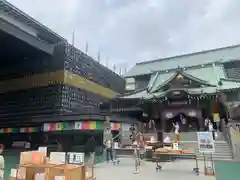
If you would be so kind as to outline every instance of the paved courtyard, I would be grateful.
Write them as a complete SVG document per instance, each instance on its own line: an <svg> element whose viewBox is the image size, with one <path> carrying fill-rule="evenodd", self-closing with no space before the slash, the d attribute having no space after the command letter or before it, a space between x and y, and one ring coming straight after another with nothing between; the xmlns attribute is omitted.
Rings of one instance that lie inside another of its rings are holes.
<svg viewBox="0 0 240 180"><path fill-rule="evenodd" d="M204 176L203 171L203 162L200 162L200 170L201 172L199 176L195 176L197 175L192 171L193 167L195 167L195 161L193 160L180 160L173 162L168 162L163 164L163 168L160 172L156 172L155 169L155 163L149 162L143 162L145 163L140 166L140 173L138 174L133 174L134 169L133 160L131 159L122 159L120 164L115 166L111 164L107 164L105 163L97 165L95 169L96 179L99 180L146 180L147 177L150 180L168 179L187 180L199 179L200 180L215 180L215 177Z"/></svg>

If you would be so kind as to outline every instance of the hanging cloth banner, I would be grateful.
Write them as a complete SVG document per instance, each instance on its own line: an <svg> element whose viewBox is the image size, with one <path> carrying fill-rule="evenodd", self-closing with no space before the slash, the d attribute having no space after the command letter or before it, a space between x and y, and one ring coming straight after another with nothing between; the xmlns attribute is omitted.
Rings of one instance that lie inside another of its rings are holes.
<svg viewBox="0 0 240 180"><path fill-rule="evenodd" d="M214 113L212 114L213 118L214 123L215 122L219 122L220 121L220 117L219 113Z"/></svg>

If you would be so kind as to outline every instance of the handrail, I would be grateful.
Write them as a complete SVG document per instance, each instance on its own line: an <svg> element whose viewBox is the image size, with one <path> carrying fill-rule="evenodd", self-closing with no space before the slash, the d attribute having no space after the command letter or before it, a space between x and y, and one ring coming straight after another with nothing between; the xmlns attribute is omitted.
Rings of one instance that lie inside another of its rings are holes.
<svg viewBox="0 0 240 180"><path fill-rule="evenodd" d="M222 121L222 128L223 126L222 131L223 135L228 144L230 148L232 153L232 157L235 158L235 154L232 141L231 139L231 135L229 130L229 126L228 128Z"/></svg>
<svg viewBox="0 0 240 180"><path fill-rule="evenodd" d="M240 148L236 143L234 144L235 150L235 159L240 159Z"/></svg>
<svg viewBox="0 0 240 180"><path fill-rule="evenodd" d="M226 139L229 143L230 147L232 151L233 157L233 159L240 159L240 142L236 136L235 137L234 132L231 132L229 128L230 127L228 127L224 129L226 130L227 129L228 132L226 133L227 137L227 139ZM237 132L236 130L235 132Z"/></svg>

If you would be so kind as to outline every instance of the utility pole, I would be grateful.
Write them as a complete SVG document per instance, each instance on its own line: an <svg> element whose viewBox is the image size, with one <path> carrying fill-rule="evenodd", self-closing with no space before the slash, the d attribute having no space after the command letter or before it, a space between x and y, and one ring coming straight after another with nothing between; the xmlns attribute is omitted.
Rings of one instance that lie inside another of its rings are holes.
<svg viewBox="0 0 240 180"><path fill-rule="evenodd" d="M76 45L75 44L75 29L72 33L72 46Z"/></svg>
<svg viewBox="0 0 240 180"><path fill-rule="evenodd" d="M88 42L86 42L85 49L85 53L89 52L88 51Z"/></svg>
<svg viewBox="0 0 240 180"><path fill-rule="evenodd" d="M98 51L98 53L97 60L99 64L100 62L100 51Z"/></svg>

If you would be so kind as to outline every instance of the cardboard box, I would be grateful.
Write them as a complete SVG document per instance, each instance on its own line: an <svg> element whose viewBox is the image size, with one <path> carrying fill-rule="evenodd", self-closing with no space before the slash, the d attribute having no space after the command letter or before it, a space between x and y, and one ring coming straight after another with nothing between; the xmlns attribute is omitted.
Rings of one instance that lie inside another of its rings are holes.
<svg viewBox="0 0 240 180"><path fill-rule="evenodd" d="M27 164L44 164L45 162L45 154L44 152L32 151L27 151L25 152L21 152L20 159L20 165Z"/></svg>

